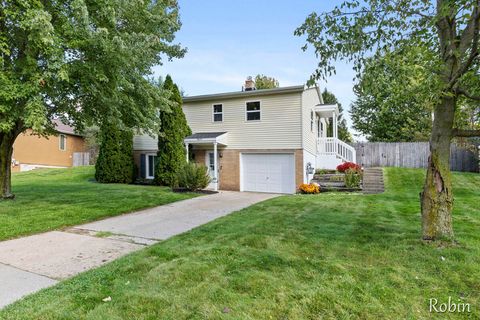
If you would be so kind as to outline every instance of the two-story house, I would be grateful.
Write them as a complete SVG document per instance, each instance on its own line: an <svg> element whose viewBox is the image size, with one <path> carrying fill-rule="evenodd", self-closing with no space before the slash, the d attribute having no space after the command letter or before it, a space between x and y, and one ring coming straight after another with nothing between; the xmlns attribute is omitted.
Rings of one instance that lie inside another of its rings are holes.
<svg viewBox="0 0 480 320"><path fill-rule="evenodd" d="M212 180L212 189L243 191L280 193L294 193L300 184L310 182L314 168L334 168L343 161L355 160L354 149L337 138L336 120L338 115L338 107L334 105L324 105L319 88L315 87L295 86L261 90L255 90L253 81L247 80L243 91L185 97L183 101L183 110L193 134L185 139L185 145L189 153L189 158L208 167ZM147 179L154 177L154 165L157 148L157 141L149 136L135 136L134 141L134 150L136 162ZM327 126L329 122L333 127L333 137L327 137Z"/></svg>

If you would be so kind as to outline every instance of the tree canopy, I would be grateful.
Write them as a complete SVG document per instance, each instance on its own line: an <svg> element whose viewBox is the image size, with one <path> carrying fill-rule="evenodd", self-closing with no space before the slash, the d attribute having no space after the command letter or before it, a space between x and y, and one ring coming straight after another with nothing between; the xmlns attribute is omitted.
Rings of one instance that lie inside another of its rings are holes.
<svg viewBox="0 0 480 320"><path fill-rule="evenodd" d="M421 54L414 50L405 52L389 52L374 58L367 59L358 82L354 87L354 91L357 97L350 109L354 129L366 136L369 141L399 142L420 141L428 141L431 132L432 116L433 109L429 92L421 88L426 82L427 77Z"/></svg>
<svg viewBox="0 0 480 320"><path fill-rule="evenodd" d="M423 57L424 50L417 48L403 48L395 52L386 52L382 55L366 59L365 63L354 90L357 97L352 105L351 112L354 128L366 136L369 141L403 142L414 141L428 141L431 132L433 107L431 93L428 88L430 82L428 60ZM479 102L461 97L458 101L455 119L455 127L465 129L477 129L479 122Z"/></svg>
<svg viewBox="0 0 480 320"><path fill-rule="evenodd" d="M270 89L279 87L279 81L272 77L268 77L268 76L261 74L257 74L254 80L255 82L256 89Z"/></svg>
<svg viewBox="0 0 480 320"><path fill-rule="evenodd" d="M161 64L163 58L182 57L186 51L174 42L174 34L180 27L177 1L62 0L58 1L40 0L1 1L0 20L0 179L1 198L13 197L10 191L10 162L12 146L17 136L29 127L36 133L43 134L53 129L52 119L57 117L81 130L86 126L95 124L101 126L103 122L114 121L121 127L141 127L150 132L157 131L156 108L161 97L147 78L153 65Z"/></svg>

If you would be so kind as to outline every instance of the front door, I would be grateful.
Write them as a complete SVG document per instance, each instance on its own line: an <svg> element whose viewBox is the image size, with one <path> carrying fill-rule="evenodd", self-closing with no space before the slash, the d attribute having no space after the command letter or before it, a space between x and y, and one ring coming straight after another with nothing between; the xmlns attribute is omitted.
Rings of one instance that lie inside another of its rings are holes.
<svg viewBox="0 0 480 320"><path fill-rule="evenodd" d="M208 170L209 176L210 174L211 181L210 185L207 187L212 188L214 188L214 163L214 152L212 151L208 151L207 150L205 159ZM217 175L219 181L219 169L218 152L217 154Z"/></svg>

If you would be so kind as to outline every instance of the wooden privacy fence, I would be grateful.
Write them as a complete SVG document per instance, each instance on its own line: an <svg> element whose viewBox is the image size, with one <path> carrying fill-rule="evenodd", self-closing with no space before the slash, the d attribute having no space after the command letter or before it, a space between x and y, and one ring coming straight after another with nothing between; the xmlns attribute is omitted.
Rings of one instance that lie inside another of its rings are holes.
<svg viewBox="0 0 480 320"><path fill-rule="evenodd" d="M428 163L429 152L429 142L408 142L402 143L366 142L364 143L357 143L353 144L356 151L356 162L364 167L387 167L426 168ZM475 172L479 172L479 162L477 146L463 147L452 144L451 149L451 170L456 171Z"/></svg>
<svg viewBox="0 0 480 320"><path fill-rule="evenodd" d="M81 166L86 166L90 164L90 155L89 153L75 152L77 153L73 153L73 165L74 167Z"/></svg>

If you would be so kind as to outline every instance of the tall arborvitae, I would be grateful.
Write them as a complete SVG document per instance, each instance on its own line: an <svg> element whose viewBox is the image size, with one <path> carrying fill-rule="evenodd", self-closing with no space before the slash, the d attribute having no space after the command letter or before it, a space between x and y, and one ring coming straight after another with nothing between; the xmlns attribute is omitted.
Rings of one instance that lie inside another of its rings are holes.
<svg viewBox="0 0 480 320"><path fill-rule="evenodd" d="M100 149L95 168L95 178L98 182L107 183L130 183L133 181L135 173L135 166L133 156L133 132L128 129L125 130L119 129L117 125L109 124L102 127L100 134Z"/></svg>
<svg viewBox="0 0 480 320"><path fill-rule="evenodd" d="M170 110L160 112L161 127L158 139L158 150L155 174L155 184L172 186L176 185L176 177L178 172L183 166L186 161L186 154L184 142L184 138L192 133L191 132L182 109L182 98L179 90L177 86L168 74L162 87L165 91L170 92Z"/></svg>

